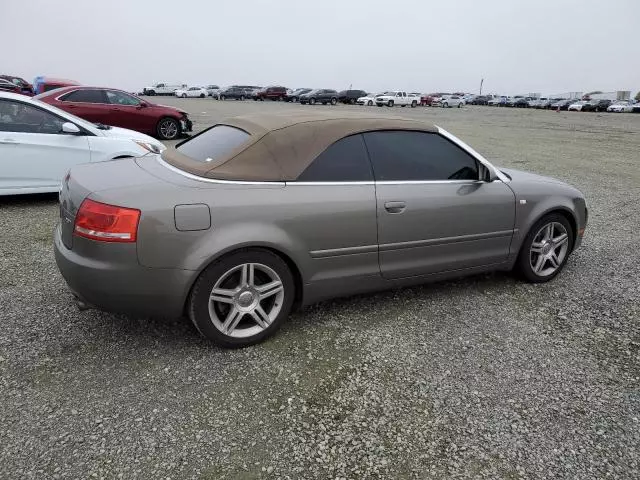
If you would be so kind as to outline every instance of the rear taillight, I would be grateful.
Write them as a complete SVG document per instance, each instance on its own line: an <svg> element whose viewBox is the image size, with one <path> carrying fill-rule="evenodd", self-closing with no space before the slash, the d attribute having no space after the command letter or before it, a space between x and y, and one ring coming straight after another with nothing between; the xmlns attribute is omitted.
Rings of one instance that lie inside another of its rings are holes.
<svg viewBox="0 0 640 480"><path fill-rule="evenodd" d="M138 225L141 211L134 209L126 208L100 203L86 198L82 203L75 218L74 233L79 236L94 240L106 242L116 242L131 243L136 242Z"/></svg>

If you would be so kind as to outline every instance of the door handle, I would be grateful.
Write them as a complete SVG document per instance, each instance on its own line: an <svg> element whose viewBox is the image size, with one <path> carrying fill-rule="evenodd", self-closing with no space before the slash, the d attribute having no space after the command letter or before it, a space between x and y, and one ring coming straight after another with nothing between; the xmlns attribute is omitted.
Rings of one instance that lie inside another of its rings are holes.
<svg viewBox="0 0 640 480"><path fill-rule="evenodd" d="M13 139L2 139L1 141L0 139L0 144L18 144L19 142Z"/></svg>
<svg viewBox="0 0 640 480"><path fill-rule="evenodd" d="M403 201L388 201L390 202L385 202L384 206L387 212L394 214L396 214L404 212L406 208L406 203Z"/></svg>

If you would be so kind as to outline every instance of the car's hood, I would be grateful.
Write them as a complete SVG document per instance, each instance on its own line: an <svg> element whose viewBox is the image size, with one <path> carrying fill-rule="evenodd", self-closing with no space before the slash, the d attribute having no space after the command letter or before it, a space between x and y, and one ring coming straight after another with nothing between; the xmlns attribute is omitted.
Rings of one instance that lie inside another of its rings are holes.
<svg viewBox="0 0 640 480"><path fill-rule="evenodd" d="M516 185L519 183L550 183L564 185L569 185L564 182L560 180L550 177L540 175L524 171L513 169L503 168L499 168L500 171L504 173L511 178L512 182Z"/></svg>
<svg viewBox="0 0 640 480"><path fill-rule="evenodd" d="M99 130L104 136L114 138L121 138L125 139L138 140L158 145L162 145L159 141L149 136L142 133L127 129L118 127L112 127L107 130Z"/></svg>

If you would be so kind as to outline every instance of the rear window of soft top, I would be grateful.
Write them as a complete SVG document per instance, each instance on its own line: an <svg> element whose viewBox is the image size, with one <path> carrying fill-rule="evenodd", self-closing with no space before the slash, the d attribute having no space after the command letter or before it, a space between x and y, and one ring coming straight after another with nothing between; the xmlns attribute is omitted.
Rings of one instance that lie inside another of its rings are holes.
<svg viewBox="0 0 640 480"><path fill-rule="evenodd" d="M248 140L250 135L244 130L226 125L217 125L183 142L176 147L176 150L196 161L205 163L212 162L229 153L240 146Z"/></svg>

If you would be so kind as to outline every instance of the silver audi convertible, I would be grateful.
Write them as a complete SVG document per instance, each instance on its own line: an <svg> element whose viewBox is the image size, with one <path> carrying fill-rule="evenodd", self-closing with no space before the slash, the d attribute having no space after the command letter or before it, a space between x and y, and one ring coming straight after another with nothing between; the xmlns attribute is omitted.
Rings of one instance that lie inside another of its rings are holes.
<svg viewBox="0 0 640 480"><path fill-rule="evenodd" d="M81 306L153 316L176 317L186 314L204 336L224 347L252 345L272 335L295 307L329 298L496 270L514 270L528 282L548 282L561 271L572 251L580 245L588 219L584 196L576 189L555 179L509 169L498 169L469 146L441 128L420 121L369 114L303 112L272 115L260 114L235 117L217 124L160 155L76 166L65 175L60 193L60 224L53 235L57 265Z"/></svg>

